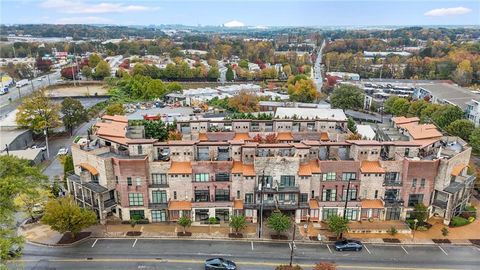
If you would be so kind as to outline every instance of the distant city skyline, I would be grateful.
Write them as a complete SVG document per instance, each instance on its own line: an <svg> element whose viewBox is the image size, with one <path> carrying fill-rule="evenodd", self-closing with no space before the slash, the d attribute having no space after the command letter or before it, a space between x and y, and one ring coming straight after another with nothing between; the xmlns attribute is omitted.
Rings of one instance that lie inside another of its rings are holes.
<svg viewBox="0 0 480 270"><path fill-rule="evenodd" d="M195 26L200 25L209 25L214 26L223 25L231 27L246 26L264 27L269 26L340 26L415 25L480 25L480 1L413 1L408 0L400 1L363 1L359 0L341 1L301 1L297 0L263 1L237 1L233 0L215 1L162 1L144 0L137 1L119 0L115 1L105 0L96 1L80 0L1 0L1 24L85 24L138 25L178 24Z"/></svg>

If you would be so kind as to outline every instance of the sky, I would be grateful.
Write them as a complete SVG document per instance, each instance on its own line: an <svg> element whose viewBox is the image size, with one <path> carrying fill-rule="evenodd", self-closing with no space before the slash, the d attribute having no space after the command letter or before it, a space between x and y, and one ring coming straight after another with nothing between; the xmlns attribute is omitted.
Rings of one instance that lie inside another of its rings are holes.
<svg viewBox="0 0 480 270"><path fill-rule="evenodd" d="M197 25L256 26L363 26L386 25L480 25L480 0L461 1L451 0L416 0L375 0L371 1L355 0L346 1L342 0L265 0L261 1L247 0L215 0L207 1L195 0L191 1L175 0L140 0L136 1L125 0L0 0L0 24L36 24L40 23L55 24L101 24L124 25L151 25L170 24Z"/></svg>

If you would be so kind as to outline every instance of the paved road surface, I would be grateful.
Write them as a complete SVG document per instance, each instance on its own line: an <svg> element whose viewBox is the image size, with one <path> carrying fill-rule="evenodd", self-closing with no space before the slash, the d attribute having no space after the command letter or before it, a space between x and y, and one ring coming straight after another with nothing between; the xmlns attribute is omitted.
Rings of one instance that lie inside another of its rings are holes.
<svg viewBox="0 0 480 270"><path fill-rule="evenodd" d="M318 49L318 54L317 58L315 62L313 75L317 88L318 91L321 91L323 85L322 68L322 56L323 50L326 44L326 42L324 39L323 42L319 50Z"/></svg>
<svg viewBox="0 0 480 270"><path fill-rule="evenodd" d="M190 240L130 239L90 239L74 247L59 248L30 245L25 246L24 256L17 261L8 263L11 269L29 269L34 270L57 269L79 270L86 269L163 269L167 270L182 269L202 269L202 264L205 259L211 257L222 257L234 260L239 265L239 269L274 269L276 265L288 263L290 250L288 243L276 243L224 241ZM314 263L321 261L335 261L340 269L405 269L409 270L424 269L477 269L480 261L480 249L472 246L432 245L413 246L407 245L381 245L367 244L361 252L335 252L332 245L318 244L301 244L296 244L294 263L302 265L306 269L311 269Z"/></svg>

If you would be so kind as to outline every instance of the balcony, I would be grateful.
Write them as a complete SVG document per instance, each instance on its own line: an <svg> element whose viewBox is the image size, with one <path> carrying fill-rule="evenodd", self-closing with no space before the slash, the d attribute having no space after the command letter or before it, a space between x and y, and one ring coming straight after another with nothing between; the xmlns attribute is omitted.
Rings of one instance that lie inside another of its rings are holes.
<svg viewBox="0 0 480 270"><path fill-rule="evenodd" d="M277 209L286 210L295 210L302 207L303 206L309 207L307 202L304 206L303 204L303 203L299 205L300 204L296 201L278 201L278 202L274 200L264 200L263 203L263 209L266 210L273 210L279 208ZM262 203L258 202L254 203L250 202L251 203L247 202L248 203L244 203L244 208L249 209L261 209L262 207Z"/></svg>
<svg viewBox="0 0 480 270"><path fill-rule="evenodd" d="M150 203L150 201L148 205L149 209L160 210L168 209L168 202L160 203Z"/></svg>
<svg viewBox="0 0 480 270"><path fill-rule="evenodd" d="M168 183L149 183L148 188L167 188L169 187Z"/></svg>
<svg viewBox="0 0 480 270"><path fill-rule="evenodd" d="M383 181L383 186L401 186L404 184L400 181L385 181L384 183Z"/></svg>
<svg viewBox="0 0 480 270"><path fill-rule="evenodd" d="M403 206L404 204L404 200L400 199L392 198L388 198L384 199L384 206L387 207L396 207Z"/></svg>
<svg viewBox="0 0 480 270"><path fill-rule="evenodd" d="M112 199L109 199L105 201L104 202L104 208L109 208L115 206L117 203L114 198L110 198Z"/></svg>

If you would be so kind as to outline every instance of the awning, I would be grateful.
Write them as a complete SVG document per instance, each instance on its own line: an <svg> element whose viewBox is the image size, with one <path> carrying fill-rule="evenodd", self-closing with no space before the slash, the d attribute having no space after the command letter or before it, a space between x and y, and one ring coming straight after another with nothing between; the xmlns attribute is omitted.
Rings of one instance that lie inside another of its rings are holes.
<svg viewBox="0 0 480 270"><path fill-rule="evenodd" d="M91 165L87 163L80 163L79 166L88 171L93 175L98 175L98 170Z"/></svg>
<svg viewBox="0 0 480 270"><path fill-rule="evenodd" d="M300 176L311 176L312 174L311 167L310 169L310 164L300 164L298 174Z"/></svg>
<svg viewBox="0 0 480 270"><path fill-rule="evenodd" d="M242 174L243 172L243 167L242 162L238 161L234 161L233 164L232 170L231 173L234 174Z"/></svg>
<svg viewBox="0 0 480 270"><path fill-rule="evenodd" d="M293 136L291 132L278 132L277 135L277 140L280 141L292 141L294 140Z"/></svg>
<svg viewBox="0 0 480 270"><path fill-rule="evenodd" d="M321 170L317 160L312 160L309 162L311 173L313 174L317 174L321 173Z"/></svg>
<svg viewBox="0 0 480 270"><path fill-rule="evenodd" d="M363 161L361 165L360 171L363 173L385 173L385 170L381 167L379 162L377 161Z"/></svg>
<svg viewBox="0 0 480 270"><path fill-rule="evenodd" d="M244 207L243 200L239 199L236 199L235 201L234 199L234 203L233 208L236 209L243 209Z"/></svg>
<svg viewBox="0 0 480 270"><path fill-rule="evenodd" d="M378 199L366 199L361 201L361 205L362 209L382 209L384 208L382 200Z"/></svg>
<svg viewBox="0 0 480 270"><path fill-rule="evenodd" d="M168 171L169 174L192 174L192 167L190 162L172 162L171 165L170 169Z"/></svg>
<svg viewBox="0 0 480 270"><path fill-rule="evenodd" d="M322 132L321 135L321 141L328 141L330 140L327 132Z"/></svg>
<svg viewBox="0 0 480 270"><path fill-rule="evenodd" d="M202 141L208 141L208 138L206 134L204 133L200 133L199 136L199 140Z"/></svg>
<svg viewBox="0 0 480 270"><path fill-rule="evenodd" d="M248 133L235 133L235 135L233 139L235 141L244 141L251 140L251 139Z"/></svg>
<svg viewBox="0 0 480 270"><path fill-rule="evenodd" d="M255 171L254 166L253 164L250 165L244 164L241 162L234 161L231 173L234 174L242 174L245 176L254 176L256 175Z"/></svg>
<svg viewBox="0 0 480 270"><path fill-rule="evenodd" d="M310 209L319 209L319 205L317 200L315 199L310 199L309 201L309 205Z"/></svg>
<svg viewBox="0 0 480 270"><path fill-rule="evenodd" d="M459 176L461 173L468 165L464 164L460 164L456 166L452 169L451 175L454 176Z"/></svg>
<svg viewBox="0 0 480 270"><path fill-rule="evenodd" d="M189 201L170 201L168 206L168 210L172 211L185 210L191 210L192 208L192 203Z"/></svg>

